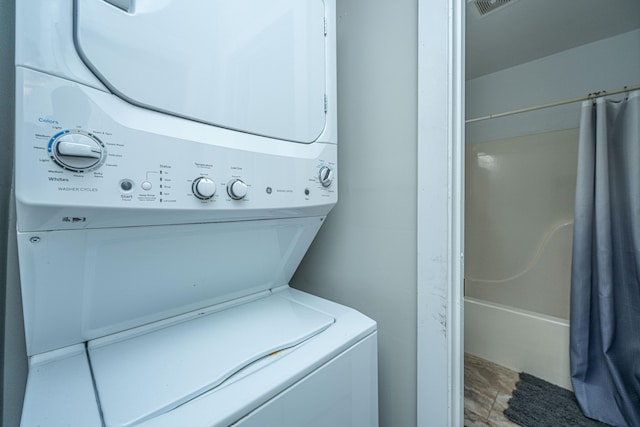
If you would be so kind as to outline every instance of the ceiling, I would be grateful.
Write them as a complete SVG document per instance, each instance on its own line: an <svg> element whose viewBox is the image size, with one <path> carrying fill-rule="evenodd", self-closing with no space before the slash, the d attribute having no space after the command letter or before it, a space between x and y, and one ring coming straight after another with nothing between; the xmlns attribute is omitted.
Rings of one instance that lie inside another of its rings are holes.
<svg viewBox="0 0 640 427"><path fill-rule="evenodd" d="M467 3L466 24L466 78L470 79L550 55L562 51L640 28L640 0L512 0L509 4L481 17L474 3Z"/></svg>

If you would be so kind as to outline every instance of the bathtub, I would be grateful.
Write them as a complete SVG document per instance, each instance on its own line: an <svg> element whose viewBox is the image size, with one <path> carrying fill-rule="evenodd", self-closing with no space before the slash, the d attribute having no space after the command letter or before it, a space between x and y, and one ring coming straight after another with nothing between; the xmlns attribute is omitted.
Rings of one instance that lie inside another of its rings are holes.
<svg viewBox="0 0 640 427"><path fill-rule="evenodd" d="M465 351L479 357L519 372L523 371L565 388L571 389L569 359L569 324L567 320L502 305L466 296L464 301L465 329Z"/></svg>

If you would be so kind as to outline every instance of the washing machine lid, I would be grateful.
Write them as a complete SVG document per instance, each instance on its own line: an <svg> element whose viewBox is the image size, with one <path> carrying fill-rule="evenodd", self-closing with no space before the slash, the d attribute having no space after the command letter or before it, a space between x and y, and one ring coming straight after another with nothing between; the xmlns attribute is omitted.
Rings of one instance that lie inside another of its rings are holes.
<svg viewBox="0 0 640 427"><path fill-rule="evenodd" d="M269 137L307 143L315 141L325 127L326 62L325 43L325 10L323 0L82 0L76 0L75 21L76 46L85 63L111 91L133 104L214 125Z"/></svg>
<svg viewBox="0 0 640 427"><path fill-rule="evenodd" d="M273 353L297 345L323 331L334 323L335 318L278 295L270 296L217 312L203 313L198 317L162 328L150 331L145 329L125 336L108 337L89 342L88 350L105 424L109 426L127 426L150 419L169 411L218 386L235 373L254 362Z"/></svg>

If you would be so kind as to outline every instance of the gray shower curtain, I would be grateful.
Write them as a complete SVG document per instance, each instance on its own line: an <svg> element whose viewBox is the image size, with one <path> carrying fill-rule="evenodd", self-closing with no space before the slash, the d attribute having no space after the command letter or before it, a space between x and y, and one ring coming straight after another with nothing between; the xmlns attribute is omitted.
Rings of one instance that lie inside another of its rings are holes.
<svg viewBox="0 0 640 427"><path fill-rule="evenodd" d="M571 328L570 351L572 384L579 403L586 416L617 426L640 427L640 91L630 94L625 101L614 102L599 98L596 102L587 101L582 104L574 227L571 294Z"/></svg>

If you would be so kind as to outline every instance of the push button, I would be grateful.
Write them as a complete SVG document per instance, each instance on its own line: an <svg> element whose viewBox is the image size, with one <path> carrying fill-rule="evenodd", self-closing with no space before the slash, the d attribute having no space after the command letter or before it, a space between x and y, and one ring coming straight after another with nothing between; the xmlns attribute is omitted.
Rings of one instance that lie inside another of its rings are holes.
<svg viewBox="0 0 640 427"><path fill-rule="evenodd" d="M132 190L133 186L133 182L131 180L125 179L120 182L120 187L123 191L127 192Z"/></svg>

